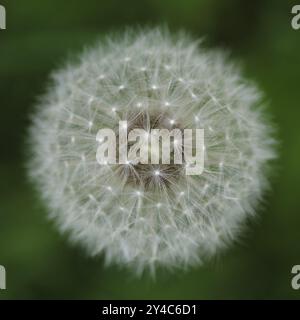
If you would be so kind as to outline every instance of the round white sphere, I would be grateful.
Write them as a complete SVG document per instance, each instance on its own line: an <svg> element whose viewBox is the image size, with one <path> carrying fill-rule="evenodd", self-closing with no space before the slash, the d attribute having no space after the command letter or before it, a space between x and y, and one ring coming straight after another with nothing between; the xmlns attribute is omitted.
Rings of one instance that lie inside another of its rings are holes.
<svg viewBox="0 0 300 320"><path fill-rule="evenodd" d="M30 163L30 173L47 204L52 217L63 232L68 232L72 240L82 244L90 255L104 254L107 262L128 265L140 273L146 268L154 270L156 266L182 267L202 262L203 258L210 257L233 240L238 234L247 217L253 215L264 190L267 186L266 171L269 160L274 157L274 142L271 129L262 112L261 94L255 85L245 80L236 66L229 62L223 52L208 50L182 33L174 36L167 31L158 28L152 30L128 31L122 36L109 37L83 53L76 61L53 73L52 83L35 112L30 133L32 152ZM120 120L128 120L128 127L146 129L168 127L167 123L174 128L204 129L204 172L200 175L185 175L184 165L146 165L133 163L109 165L100 165L95 158L99 141L95 140L99 129L110 128L116 131Z"/></svg>

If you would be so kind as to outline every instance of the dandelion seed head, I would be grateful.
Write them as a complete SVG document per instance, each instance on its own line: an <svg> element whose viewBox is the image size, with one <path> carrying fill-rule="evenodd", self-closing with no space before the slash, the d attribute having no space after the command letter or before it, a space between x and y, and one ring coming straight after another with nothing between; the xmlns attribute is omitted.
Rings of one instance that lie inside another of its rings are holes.
<svg viewBox="0 0 300 320"><path fill-rule="evenodd" d="M125 36L109 37L83 53L78 60L55 72L52 77L53 84L36 110L30 132L32 155L29 166L31 176L62 232L68 231L72 240L81 244L92 255L104 255L108 263L113 263L129 266L138 272L148 269L153 270L158 265L173 268L199 264L226 246L237 237L247 217L252 216L267 186L267 171L270 160L275 157L273 133L262 108L262 95L255 85L244 79L239 69L220 51L209 50L185 34L171 35L168 31L157 28L152 30L128 31ZM97 144L103 142L102 138L96 138L99 129L106 128L117 130L119 120L127 121L123 128L128 130L138 128L148 131L155 128L204 129L205 143L205 155L204 170L200 176L186 176L185 165L143 164L134 161L113 165L99 165L96 160Z"/></svg>

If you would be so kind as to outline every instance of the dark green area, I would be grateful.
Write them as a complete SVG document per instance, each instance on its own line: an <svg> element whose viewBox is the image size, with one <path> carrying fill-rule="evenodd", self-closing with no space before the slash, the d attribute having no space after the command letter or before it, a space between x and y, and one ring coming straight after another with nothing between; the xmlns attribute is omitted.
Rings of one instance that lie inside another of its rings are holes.
<svg viewBox="0 0 300 320"><path fill-rule="evenodd" d="M50 0L1 1L7 8L7 31L0 30L0 104L1 108L0 129L1 160L0 165L0 264L7 268L7 291L0 291L0 299L33 298L93 298L97 299L156 298L206 299L211 298L240 299L300 298L300 291L295 291L290 287L292 265L300 264L300 112L300 32L291 28L291 9L294 2L285 0L166 0L88 1L70 0L66 1ZM265 92L270 105L269 111L278 125L280 142L280 158L276 165L272 188L259 212L259 218L252 222L240 243L234 246L223 255L203 266L185 272L177 271L171 274L159 270L155 281L147 276L137 279L127 270L120 270L115 267L104 267L102 259L90 259L78 248L70 246L66 240L58 234L52 223L47 221L45 212L27 180L24 166L26 150L25 137L29 115L38 95L42 93L46 85L49 72L61 64L70 53L77 52L111 30L122 30L125 26L162 24L167 23L173 31L182 28L199 37L205 36L207 45L230 49L233 57L243 63L247 76L256 81Z"/></svg>

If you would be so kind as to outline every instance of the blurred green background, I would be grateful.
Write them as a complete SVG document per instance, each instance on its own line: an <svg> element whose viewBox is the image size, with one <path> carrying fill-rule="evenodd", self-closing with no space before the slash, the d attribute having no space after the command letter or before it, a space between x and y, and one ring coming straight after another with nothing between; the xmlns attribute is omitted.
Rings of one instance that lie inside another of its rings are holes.
<svg viewBox="0 0 300 320"><path fill-rule="evenodd" d="M48 298L103 299L189 299L239 299L300 298L300 292L291 288L291 267L300 263L300 46L300 32L291 28L291 9L295 2L284 0L146 0L72 1L44 0L8 1L0 0L7 10L7 30L0 30L0 103L1 107L0 132L1 149L0 176L0 264L5 266L7 271L7 291L0 291L0 299L44 299ZM59 235L52 223L47 221L45 212L31 186L27 181L24 167L25 139L29 115L38 95L42 93L47 83L49 72L62 63L69 53L77 52L111 30L117 30L129 25L155 25L167 23L172 31L183 28L198 37L206 36L206 45L230 49L233 58L242 62L247 76L255 80L265 92L270 104L270 112L278 125L280 143L280 157L276 164L271 193L266 194L266 202L259 210L259 218L252 222L240 243L231 247L226 253L201 267L170 273L159 271L155 281L146 275L137 280L130 271L112 267L104 267L102 258L94 259L87 258L82 250L69 245L66 238Z"/></svg>

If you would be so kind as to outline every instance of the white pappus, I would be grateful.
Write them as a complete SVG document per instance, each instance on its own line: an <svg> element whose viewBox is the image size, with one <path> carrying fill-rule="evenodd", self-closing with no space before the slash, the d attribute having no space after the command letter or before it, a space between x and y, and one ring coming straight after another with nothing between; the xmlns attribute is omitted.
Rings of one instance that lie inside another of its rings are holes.
<svg viewBox="0 0 300 320"><path fill-rule="evenodd" d="M155 270L156 266L183 267L199 263L214 254L236 238L247 217L253 215L264 190L267 186L266 171L269 161L275 157L272 129L266 120L262 109L261 94L257 87L243 78L239 69L227 59L222 51L209 50L183 33L173 35L168 31L157 28L148 30L128 30L121 36L110 36L79 56L78 60L53 73L52 84L35 111L30 132L32 155L29 162L30 175L40 191L51 214L61 231L69 233L72 240L83 245L91 255L104 254L106 262L130 266L139 274L145 269ZM106 128L117 130L119 121L127 121L129 128L141 128L148 131L154 128L204 129L204 172L200 175L185 175L184 165L166 164L145 165L137 163L98 165L96 158L98 143L96 137L99 129Z"/></svg>

